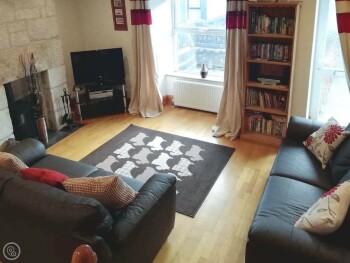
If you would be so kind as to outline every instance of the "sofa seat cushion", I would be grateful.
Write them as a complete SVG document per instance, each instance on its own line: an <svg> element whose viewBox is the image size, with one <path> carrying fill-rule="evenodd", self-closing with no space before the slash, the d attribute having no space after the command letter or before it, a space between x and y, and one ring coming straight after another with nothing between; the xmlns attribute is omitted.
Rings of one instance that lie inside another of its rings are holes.
<svg viewBox="0 0 350 263"><path fill-rule="evenodd" d="M309 209L322 195L325 191L321 188L310 185L293 179L276 176L270 176L263 195L256 213L256 220L260 217L269 218L276 218L279 220L292 225L299 219L301 215Z"/></svg>
<svg viewBox="0 0 350 263"><path fill-rule="evenodd" d="M328 190L332 187L328 170L329 169L323 170L320 163L306 147L300 142L285 139L281 143L280 148L275 160L273 167L271 171L271 175L276 175L293 179L313 185Z"/></svg>
<svg viewBox="0 0 350 263"><path fill-rule="evenodd" d="M88 176L95 172L97 169L96 167L82 163L66 159L61 157L48 154L45 157L34 163L32 167L43 168L50 169L61 173L66 175L71 178L87 177Z"/></svg>
<svg viewBox="0 0 350 263"><path fill-rule="evenodd" d="M341 260L350 259L350 252L346 245L341 245L342 241L338 239L334 242L334 236L319 236L293 226L302 214L324 193L323 189L292 179L276 176L270 176L249 232L249 241L247 247L249 260L246 262L264 262L273 256L273 262L347 262ZM344 240L343 244L347 243Z"/></svg>

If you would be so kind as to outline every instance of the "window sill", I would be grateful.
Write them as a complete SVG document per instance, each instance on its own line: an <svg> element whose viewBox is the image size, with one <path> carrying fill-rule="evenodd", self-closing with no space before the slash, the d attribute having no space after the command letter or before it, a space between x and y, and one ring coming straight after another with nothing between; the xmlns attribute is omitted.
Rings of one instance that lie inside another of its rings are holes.
<svg viewBox="0 0 350 263"><path fill-rule="evenodd" d="M199 74L198 75L194 74L185 73L181 72L172 72L170 73L164 74L169 77L175 77L189 79L199 81L199 80L205 82L210 82L223 83L224 81L224 77L222 76L211 76L209 75L205 78L201 78Z"/></svg>

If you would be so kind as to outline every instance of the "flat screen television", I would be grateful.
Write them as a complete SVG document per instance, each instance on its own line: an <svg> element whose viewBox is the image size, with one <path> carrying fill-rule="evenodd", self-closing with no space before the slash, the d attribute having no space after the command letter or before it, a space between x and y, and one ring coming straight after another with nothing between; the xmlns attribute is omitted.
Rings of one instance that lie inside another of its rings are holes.
<svg viewBox="0 0 350 263"><path fill-rule="evenodd" d="M94 85L99 84L105 82L110 83L121 84L125 84L125 75L123 59L123 55L122 48L114 48L110 49L93 50L72 52L70 53L71 57L73 72L74 80L76 85Z"/></svg>

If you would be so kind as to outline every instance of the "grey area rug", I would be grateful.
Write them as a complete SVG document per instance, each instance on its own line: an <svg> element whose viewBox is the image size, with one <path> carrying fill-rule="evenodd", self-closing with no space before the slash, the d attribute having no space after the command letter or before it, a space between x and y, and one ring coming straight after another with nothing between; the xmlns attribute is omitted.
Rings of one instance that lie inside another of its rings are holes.
<svg viewBox="0 0 350 263"><path fill-rule="evenodd" d="M156 173L173 173L177 178L177 201L176 208L177 212L194 217L218 177L232 155L235 149L223 146L166 133L131 125L119 134L82 159L82 162L125 176L130 176L144 182Z"/></svg>

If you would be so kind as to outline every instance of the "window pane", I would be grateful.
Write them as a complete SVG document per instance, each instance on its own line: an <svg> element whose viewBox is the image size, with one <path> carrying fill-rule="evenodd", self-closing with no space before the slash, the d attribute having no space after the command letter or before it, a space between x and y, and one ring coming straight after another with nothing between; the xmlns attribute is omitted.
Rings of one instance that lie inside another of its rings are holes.
<svg viewBox="0 0 350 263"><path fill-rule="evenodd" d="M175 3L175 28L187 27L200 27L215 28L225 30L226 1L222 0L219 1L215 0L177 0Z"/></svg>
<svg viewBox="0 0 350 263"><path fill-rule="evenodd" d="M336 71L335 69L331 69L323 68L322 72L321 97L320 103L318 120L327 121L330 117L334 117L344 126L348 124L350 120L349 115L350 96L346 81L345 72L343 71Z"/></svg>
<svg viewBox="0 0 350 263"><path fill-rule="evenodd" d="M198 74L202 64L206 64L211 75L223 75L225 56L226 1L202 0L175 0L175 7L174 43L175 51L175 71Z"/></svg>
<svg viewBox="0 0 350 263"><path fill-rule="evenodd" d="M344 69L344 65L337 27L335 6L335 2L332 0L319 1L320 6L317 23L316 42L315 46L316 50L314 60L314 68L312 86L312 96L310 102L310 108L311 118L319 120L326 121L332 116L336 118L341 124L346 125L350 121L347 108L350 103L350 94L347 85Z"/></svg>
<svg viewBox="0 0 350 263"><path fill-rule="evenodd" d="M188 3L188 7L191 8L200 8L201 6L201 0L189 0Z"/></svg>
<svg viewBox="0 0 350 263"><path fill-rule="evenodd" d="M191 73L199 73L202 64L206 64L207 67L211 74L216 75L223 74L225 59L225 36L216 34L190 33L178 33L175 35L176 43L176 71Z"/></svg>

